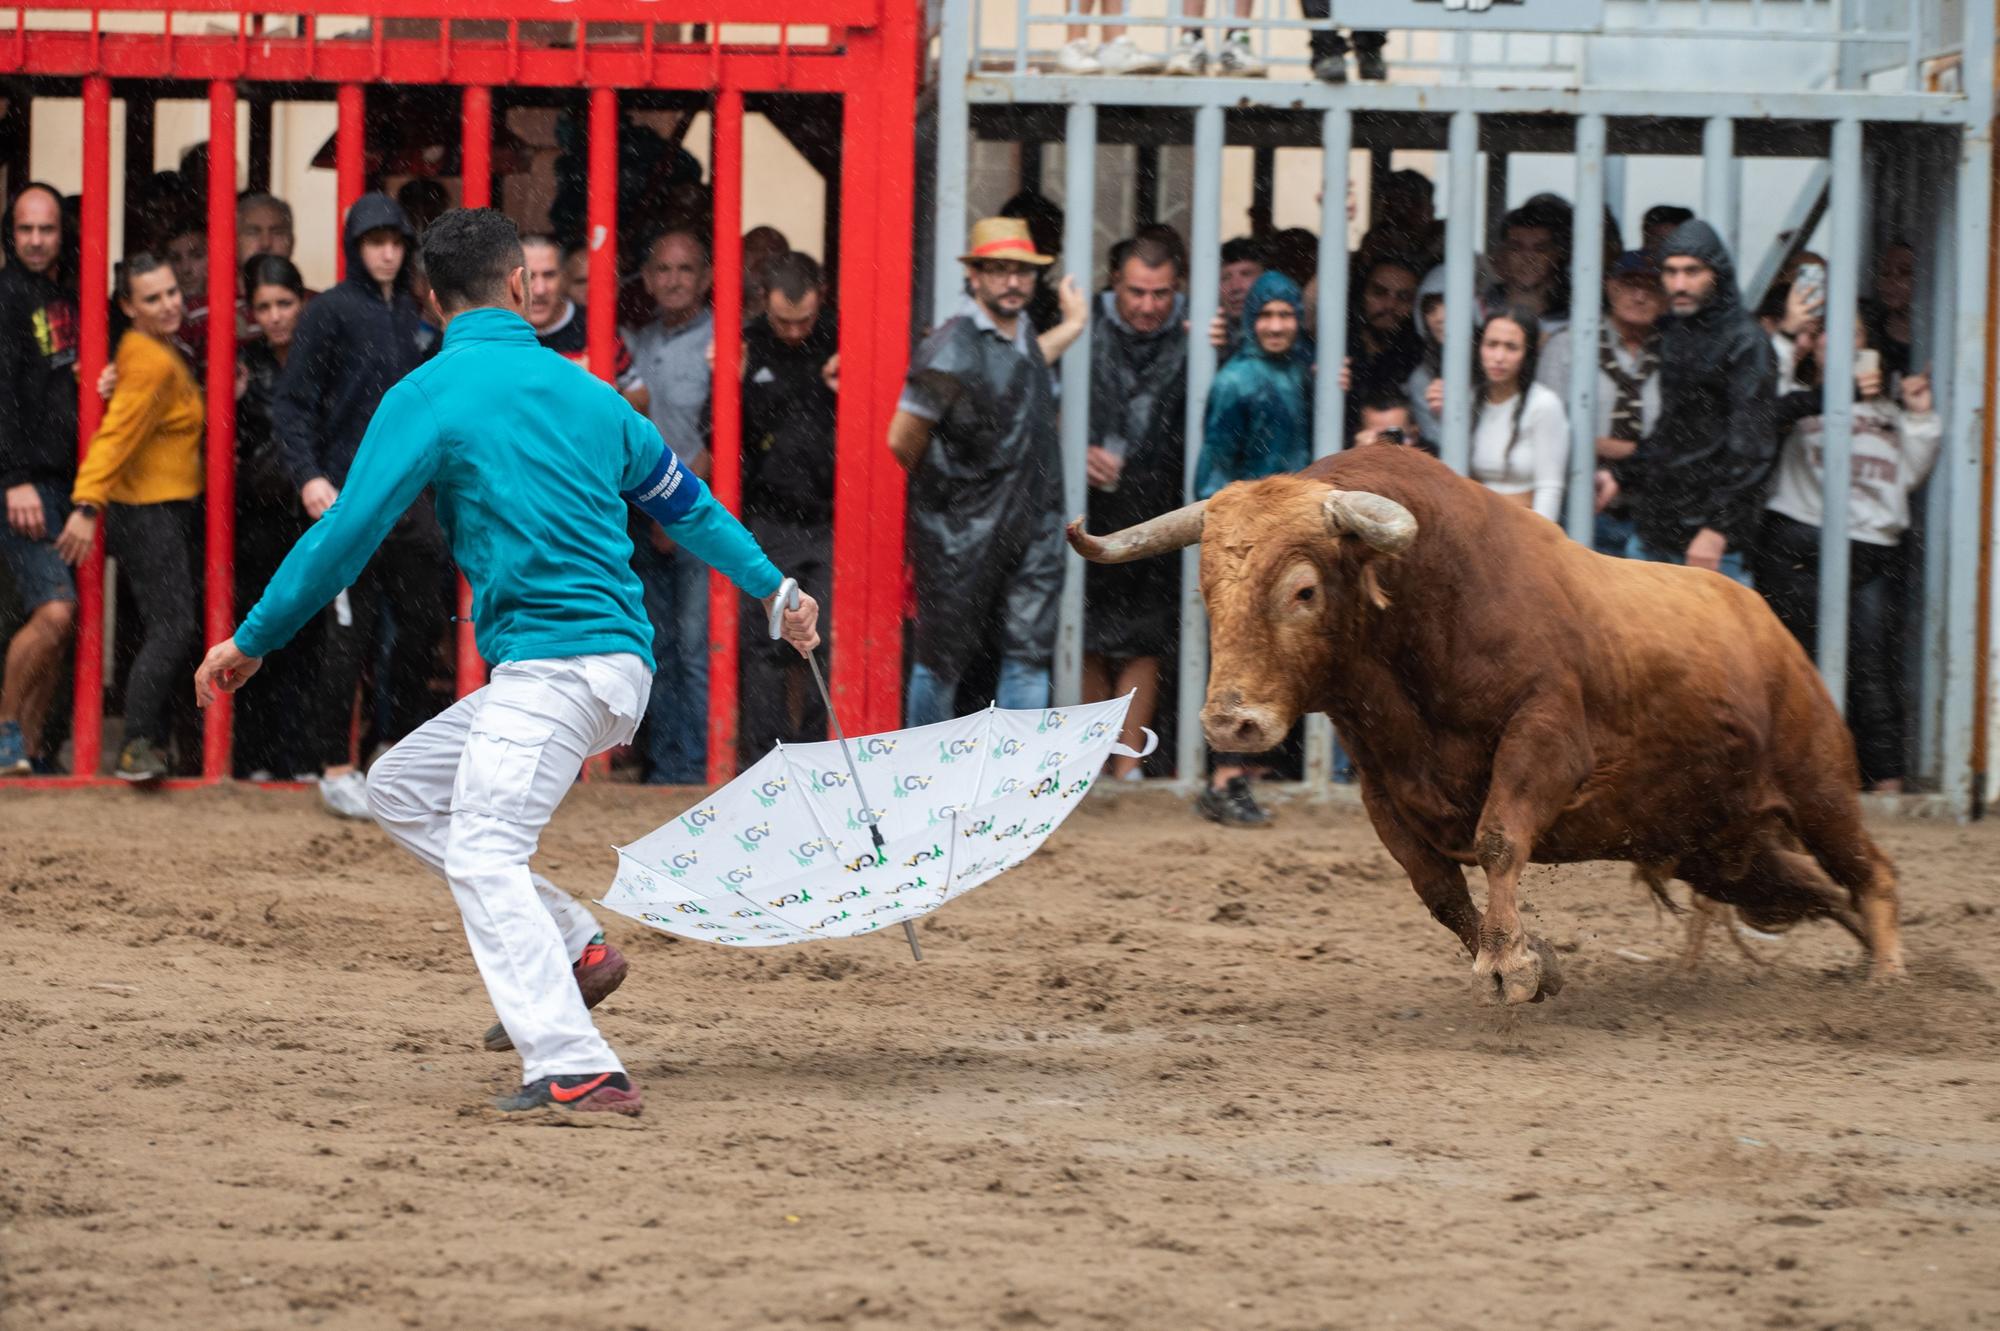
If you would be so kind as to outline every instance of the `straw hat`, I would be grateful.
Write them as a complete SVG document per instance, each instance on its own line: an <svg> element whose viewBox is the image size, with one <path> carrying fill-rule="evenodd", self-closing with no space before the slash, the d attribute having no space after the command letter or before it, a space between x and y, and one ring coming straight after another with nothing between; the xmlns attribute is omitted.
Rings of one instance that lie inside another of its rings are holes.
<svg viewBox="0 0 2000 1331"><path fill-rule="evenodd" d="M959 256L962 262L1015 262L1044 267L1054 263L1054 257L1038 254L1025 220L1004 217L978 220L973 226L967 253Z"/></svg>

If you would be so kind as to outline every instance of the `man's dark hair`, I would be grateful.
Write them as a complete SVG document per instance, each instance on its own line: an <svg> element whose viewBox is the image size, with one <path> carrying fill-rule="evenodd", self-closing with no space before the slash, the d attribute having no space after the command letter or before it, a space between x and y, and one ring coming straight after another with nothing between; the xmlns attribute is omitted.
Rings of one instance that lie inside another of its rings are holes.
<svg viewBox="0 0 2000 1331"><path fill-rule="evenodd" d="M767 260L761 269L767 292L779 293L792 302L802 301L808 293L824 291L824 273L819 263L807 255L794 251L789 251Z"/></svg>
<svg viewBox="0 0 2000 1331"><path fill-rule="evenodd" d="M1518 229L1539 229L1549 231L1556 240L1567 247L1573 224L1573 213L1565 206L1560 206L1552 199L1538 197L1505 214L1502 223L1501 233L1503 237L1509 232Z"/></svg>
<svg viewBox="0 0 2000 1331"><path fill-rule="evenodd" d="M1420 171L1409 167L1390 172L1384 179L1381 192L1384 197L1394 197L1411 200L1418 199L1435 200L1435 183Z"/></svg>
<svg viewBox="0 0 2000 1331"><path fill-rule="evenodd" d="M539 247L553 249L560 260L568 258L568 250L553 235L543 232L524 234L519 241L524 250L529 247Z"/></svg>
<svg viewBox="0 0 2000 1331"><path fill-rule="evenodd" d="M116 265L113 294L119 301L130 300L133 294L133 280L137 277L165 269L171 272L171 265L163 258L148 251L143 250L132 254Z"/></svg>
<svg viewBox="0 0 2000 1331"><path fill-rule="evenodd" d="M1225 242L1221 249L1220 265L1225 266L1241 262L1253 262L1263 266L1267 263L1263 246L1256 238L1248 236L1240 236Z"/></svg>
<svg viewBox="0 0 2000 1331"><path fill-rule="evenodd" d="M1648 209L1642 217L1642 227L1653 227L1657 226L1676 227L1695 218L1695 214L1692 210L1682 206L1661 204Z"/></svg>
<svg viewBox="0 0 2000 1331"><path fill-rule="evenodd" d="M670 237L682 237L695 246L702 256L704 263L712 264L712 253L709 238L699 230L686 226L670 226L659 231L648 239L642 252L644 262L650 262L654 252L661 243Z"/></svg>
<svg viewBox="0 0 2000 1331"><path fill-rule="evenodd" d="M1140 226L1135 233L1135 239L1154 241L1168 248L1174 254L1177 272L1184 275L1188 266L1188 254L1185 240L1178 230L1166 223L1155 222Z"/></svg>
<svg viewBox="0 0 2000 1331"><path fill-rule="evenodd" d="M1318 236L1304 228L1287 228L1270 237L1267 247L1267 266L1284 274L1303 288L1315 277L1318 263Z"/></svg>
<svg viewBox="0 0 2000 1331"><path fill-rule="evenodd" d="M491 208L453 208L440 215L425 232L421 251L425 275L441 309L449 311L502 303L507 299L507 275L525 264L518 227L505 214Z"/></svg>
<svg viewBox="0 0 2000 1331"><path fill-rule="evenodd" d="M1354 285L1354 299L1358 300L1376 273L1384 267L1394 267L1402 269L1420 282L1426 270L1420 260L1402 254L1391 252L1382 252L1368 256L1358 275L1359 279Z"/></svg>
<svg viewBox="0 0 2000 1331"><path fill-rule="evenodd" d="M1176 278L1184 276L1181 253L1158 238L1142 234L1122 240L1114 245L1109 255L1110 271L1114 285L1128 261L1135 259L1149 269L1171 264Z"/></svg>
<svg viewBox="0 0 2000 1331"><path fill-rule="evenodd" d="M1359 410L1379 413L1400 410L1408 413L1414 421L1414 410L1411 400L1402 393L1390 388L1384 388L1373 392L1362 398L1358 405Z"/></svg>

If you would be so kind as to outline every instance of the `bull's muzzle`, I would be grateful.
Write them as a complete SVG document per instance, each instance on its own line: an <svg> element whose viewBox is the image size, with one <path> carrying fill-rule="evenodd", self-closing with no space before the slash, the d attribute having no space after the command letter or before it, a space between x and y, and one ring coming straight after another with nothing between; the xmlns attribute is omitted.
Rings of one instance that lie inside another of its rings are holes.
<svg viewBox="0 0 2000 1331"><path fill-rule="evenodd" d="M1205 737L1211 749L1220 753L1262 753L1277 748L1284 740L1289 727L1287 720L1275 708L1246 701L1240 692L1233 689L1211 695L1202 711L1201 718Z"/></svg>

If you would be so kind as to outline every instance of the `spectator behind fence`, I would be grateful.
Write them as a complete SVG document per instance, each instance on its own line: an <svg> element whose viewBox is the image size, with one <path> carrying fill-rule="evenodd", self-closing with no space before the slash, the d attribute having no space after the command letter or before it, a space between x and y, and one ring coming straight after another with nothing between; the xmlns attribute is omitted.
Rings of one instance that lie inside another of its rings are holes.
<svg viewBox="0 0 2000 1331"><path fill-rule="evenodd" d="M54 542L66 519L76 470L78 310L70 263L66 263L61 196L49 185L32 182L21 187L10 202L0 240L6 261L0 268L0 489L5 492L6 526L0 529L0 550L26 620L8 642L0 684L0 776L29 774L42 754L44 728L58 685L64 650L74 623L75 583Z"/></svg>
<svg viewBox="0 0 2000 1331"><path fill-rule="evenodd" d="M771 262L791 252L789 241L782 232L774 227L764 225L751 228L743 234L741 248L742 295L741 314L746 327L757 322L763 315L767 288L767 268Z"/></svg>
<svg viewBox="0 0 2000 1331"><path fill-rule="evenodd" d="M236 427L236 534L235 605L253 605L290 549L308 527L298 489L292 482L271 420L272 402L285 364L290 360L307 295L302 276L290 260L273 254L254 255L243 265L242 288L259 336L240 345L238 353ZM256 780L289 779L319 772L321 753L315 690L319 658L316 625L304 642L268 661L258 690L240 696L234 711L234 769L237 776Z"/></svg>
<svg viewBox="0 0 2000 1331"><path fill-rule="evenodd" d="M708 565L669 540L657 522L634 513L634 567L644 587L646 608L655 628L655 667L643 741L645 780L653 784L699 785L706 779L708 671ZM708 476L712 381L709 354L715 331L709 300L713 277L706 244L695 232L670 229L649 246L642 275L655 312L647 322L625 330L638 374L649 395L648 415L681 462L702 477Z"/></svg>
<svg viewBox="0 0 2000 1331"><path fill-rule="evenodd" d="M1444 227L1435 214L1435 185L1425 174L1406 167L1389 173L1376 193L1370 229L1363 238L1358 252L1363 261L1381 255L1407 256L1428 269L1443 263ZM1350 215L1353 208L1350 182Z"/></svg>
<svg viewBox="0 0 2000 1331"><path fill-rule="evenodd" d="M71 495L72 510L56 543L60 555L73 566L82 562L94 545L100 513L105 518L107 549L128 579L143 635L126 690L124 736L115 775L133 782L157 780L171 770L165 748L169 703L200 643L194 553L200 526L204 405L201 389L174 340L183 310L175 270L161 259L141 251L119 266L115 296L130 325L117 346L118 385L79 467Z"/></svg>
<svg viewBox="0 0 2000 1331"><path fill-rule="evenodd" d="M1070 277L1059 288L1064 318L1038 340L1024 315L1040 269L1053 264L1019 219L993 218L976 222L965 254L968 294L958 313L927 337L913 356L888 436L891 453L909 474L909 551L918 595L905 723L916 727L956 716L959 679L982 650L999 655L997 703L1006 708L1047 706L1063 561L1063 491L1051 364L1083 330L1088 308Z"/></svg>
<svg viewBox="0 0 2000 1331"><path fill-rule="evenodd" d="M1167 62L1164 72L1174 76L1200 76L1211 72L1226 78L1264 77L1267 72L1266 63L1252 49L1247 28L1235 27L1226 30L1218 52L1211 58L1203 28L1186 27ZM1181 0L1181 12L1184 17L1203 18L1206 13L1206 0ZM1237 20L1248 20L1254 12L1255 0L1229 0Z"/></svg>
<svg viewBox="0 0 2000 1331"><path fill-rule="evenodd" d="M1910 523L1910 493L1926 479L1944 438L1927 374L1902 378L1900 406L1884 393L1885 374L1858 358L1849 487L1850 597L1847 716L1854 734L1863 782L1881 792L1901 791L1904 772L1901 616L1908 572L1901 541ZM1782 447L1754 558L1757 586L1809 654L1818 652L1818 579L1823 527L1825 424L1819 387L1788 394L1779 404L1780 421L1797 420ZM1814 328L1799 336L1800 377L1818 382L1823 336ZM1856 329L1857 349L1870 349L1864 324Z"/></svg>
<svg viewBox="0 0 2000 1331"><path fill-rule="evenodd" d="M192 211L170 220L163 228L164 240L158 253L174 270L180 289L183 312L175 339L199 377L203 374L206 358L209 314L207 293L209 260L205 219L197 212Z"/></svg>
<svg viewBox="0 0 2000 1331"><path fill-rule="evenodd" d="M1711 568L1748 584L1747 554L1761 524L1764 493L1777 447L1774 407L1775 363L1769 338L1743 305L1730 255L1712 228L1698 220L1684 223L1665 244L1662 267L1670 317L1663 330L1660 354L1661 409L1657 427L1616 471L1619 491L1628 493L1635 530L1628 553L1633 557Z"/></svg>
<svg viewBox="0 0 2000 1331"><path fill-rule="evenodd" d="M1177 250L1144 236L1113 247L1113 289L1098 296L1097 328L1091 344L1090 441L1087 457L1089 529L1119 531L1182 505L1184 485L1187 341L1178 286L1183 276ZM1151 723L1161 694L1160 659L1175 647L1179 625L1179 563L1174 559L1151 559L1122 564L1090 564L1085 571L1083 698L1088 703L1133 694L1121 741L1135 750L1145 748L1141 731ZM1138 779L1141 760L1117 755L1110 761L1113 778Z"/></svg>
<svg viewBox="0 0 2000 1331"><path fill-rule="evenodd" d="M1504 216L1500 244L1492 259L1496 281L1484 296L1487 309L1516 308L1534 315L1545 332L1551 335L1567 326L1569 315L1569 265L1572 213L1567 203L1553 196L1540 196Z"/></svg>
<svg viewBox="0 0 2000 1331"><path fill-rule="evenodd" d="M1569 429L1561 398L1535 379L1541 332L1533 313L1513 307L1489 316L1478 333L1468 474L1495 493L1532 509L1552 521L1560 522L1569 448ZM1431 411L1442 417L1447 381L1435 379L1427 390Z"/></svg>
<svg viewBox="0 0 2000 1331"><path fill-rule="evenodd" d="M1876 262L1873 297L1864 303L1863 312L1867 322L1869 342L1880 353L1884 373L1894 378L1911 372L1912 310L1916 257L1913 247L1906 241L1896 240L1884 247Z"/></svg>
<svg viewBox="0 0 2000 1331"><path fill-rule="evenodd" d="M406 261L415 236L399 205L382 193L369 193L352 205L343 229L345 279L306 306L272 396L272 420L288 477L299 492L306 517L317 522L335 503L383 394L423 360L429 341L411 290ZM318 742L322 801L331 812L347 818L367 818L365 782L352 759L350 717L365 663L373 657L381 609L386 602L396 626L390 678L376 680L377 691L388 690L393 708L388 734L377 739L392 743L428 718L430 660L450 614L449 558L429 498L411 504L358 578L321 617L323 640L313 734Z"/></svg>
<svg viewBox="0 0 2000 1331"><path fill-rule="evenodd" d="M1265 254L1262 244L1252 236L1233 238L1222 246L1221 255L1217 325L1222 334L1218 362L1224 364L1242 348L1244 324L1243 309L1253 285L1266 269Z"/></svg>
<svg viewBox="0 0 2000 1331"><path fill-rule="evenodd" d="M1666 242L1682 224L1696 219L1694 212L1687 208L1674 205L1656 205L1645 212L1642 218L1641 248L1649 253L1657 263L1662 259Z"/></svg>
<svg viewBox="0 0 2000 1331"><path fill-rule="evenodd" d="M1311 461L1311 369L1300 347L1299 315L1303 300L1297 282L1274 270L1257 279L1245 304L1243 350L1215 376L1204 412L1204 438L1196 472L1196 498L1207 499L1229 483L1300 470ZM1203 817L1229 826L1262 826L1269 816L1251 795L1247 755L1215 753L1212 779L1195 804Z"/></svg>
<svg viewBox="0 0 2000 1331"><path fill-rule="evenodd" d="M237 242L239 263L261 255L270 255L289 260L292 256L295 244L294 219L290 205L273 194L259 192L242 195L237 204Z"/></svg>
<svg viewBox="0 0 2000 1331"><path fill-rule="evenodd" d="M1661 407L1659 374L1661 335L1659 327L1665 304L1658 267L1648 251L1638 250L1621 255L1604 280L1604 321L1600 327L1594 433L1599 470L1605 472L1630 458L1658 421ZM1614 498L1595 515L1594 547L1602 554L1624 557L1634 529L1626 499ZM1573 351L1572 329L1566 328L1547 339L1537 378L1567 402Z"/></svg>
<svg viewBox="0 0 2000 1331"><path fill-rule="evenodd" d="M805 254L787 253L765 264L764 308L745 330L742 359L743 509L745 525L774 562L818 598L822 616L831 615L833 490L835 474L835 418L838 366L836 321L825 306L826 284L820 265ZM786 643L771 640L760 616L741 618L740 756L746 762L762 757L778 742L801 743L826 739L829 721L805 660Z"/></svg>
<svg viewBox="0 0 2000 1331"><path fill-rule="evenodd" d="M1419 276L1414 260L1398 256L1380 255L1367 258L1360 266L1348 331L1349 391L1343 433L1350 436L1358 421L1358 404L1363 399L1386 392L1402 392L1424 359L1424 344L1412 319Z"/></svg>
<svg viewBox="0 0 2000 1331"><path fill-rule="evenodd" d="M526 316L541 345L588 369L587 308L572 300L561 246L550 236L533 233L522 240L525 265L524 277L527 295ZM627 401L644 413L651 399L623 336L613 331L613 381Z"/></svg>
<svg viewBox="0 0 2000 1331"><path fill-rule="evenodd" d="M1442 374L1446 319L1444 299L1446 271L1441 264L1428 271L1419 286L1413 304L1412 325L1423 347L1420 359L1404 383L1402 390L1410 403L1417 429L1416 444L1434 456L1438 455L1442 441L1442 421L1430 406L1430 387ZM1390 390L1375 388L1372 395L1380 396Z"/></svg>
<svg viewBox="0 0 2000 1331"><path fill-rule="evenodd" d="M1416 426L1416 416L1411 401L1401 394L1381 393L1361 401L1359 427L1351 440L1351 447L1374 445L1399 445L1423 448Z"/></svg>

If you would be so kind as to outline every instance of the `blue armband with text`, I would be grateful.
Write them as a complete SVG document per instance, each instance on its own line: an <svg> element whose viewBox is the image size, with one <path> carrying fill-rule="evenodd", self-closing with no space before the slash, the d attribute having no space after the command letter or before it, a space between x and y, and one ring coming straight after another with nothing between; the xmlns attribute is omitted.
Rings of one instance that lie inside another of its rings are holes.
<svg viewBox="0 0 2000 1331"><path fill-rule="evenodd" d="M662 447L660 459L639 485L622 493L624 498L663 526L670 526L693 510L706 490L699 478L682 466L671 448Z"/></svg>

